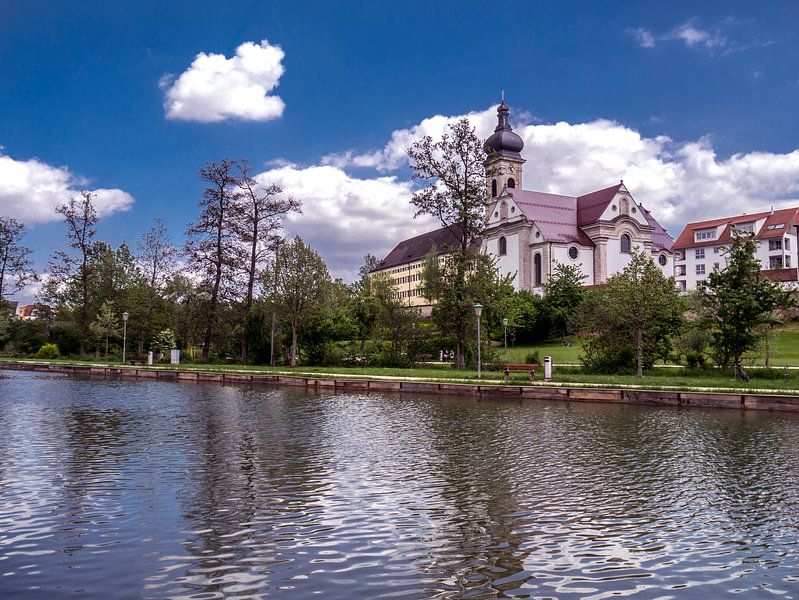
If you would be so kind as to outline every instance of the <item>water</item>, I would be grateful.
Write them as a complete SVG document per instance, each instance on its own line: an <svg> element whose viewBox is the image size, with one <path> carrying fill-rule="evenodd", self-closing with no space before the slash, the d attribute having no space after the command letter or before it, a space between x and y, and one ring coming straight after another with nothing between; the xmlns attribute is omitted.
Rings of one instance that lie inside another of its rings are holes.
<svg viewBox="0 0 799 600"><path fill-rule="evenodd" d="M299 389L73 379L57 375L7 372L0 374L0 597L5 598L410 598L725 598L799 598L799 415L604 405L494 401L405 395L308 394Z"/></svg>

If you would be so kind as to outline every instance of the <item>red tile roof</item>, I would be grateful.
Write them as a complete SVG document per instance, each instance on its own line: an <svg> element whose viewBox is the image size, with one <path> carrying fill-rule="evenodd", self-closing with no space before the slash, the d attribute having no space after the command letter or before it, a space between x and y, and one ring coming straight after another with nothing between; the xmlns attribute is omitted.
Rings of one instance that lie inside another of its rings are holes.
<svg viewBox="0 0 799 600"><path fill-rule="evenodd" d="M756 239L766 239L772 237L780 237L793 226L799 224L799 208L789 208L780 210L727 217L691 223L686 225L674 244L674 249L720 245L730 241L731 231L730 225L739 225L756 221L765 218L765 222L761 228L756 234ZM712 240L695 241L695 231L724 226L717 238ZM768 225L784 223L784 228L777 230L767 230Z"/></svg>
<svg viewBox="0 0 799 600"><path fill-rule="evenodd" d="M773 269L763 270L762 273L771 280L779 282L784 282L797 281L797 268L784 268L782 269Z"/></svg>

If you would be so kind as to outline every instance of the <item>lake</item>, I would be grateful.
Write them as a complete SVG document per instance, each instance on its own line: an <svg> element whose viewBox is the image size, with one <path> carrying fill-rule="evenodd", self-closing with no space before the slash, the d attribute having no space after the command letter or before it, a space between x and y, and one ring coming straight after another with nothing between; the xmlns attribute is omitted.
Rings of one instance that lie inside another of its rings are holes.
<svg viewBox="0 0 799 600"><path fill-rule="evenodd" d="M799 414L498 400L400 394L307 393L305 389L75 378L44 373L0 372L0 597L5 598L486 598L724 598L799 598Z"/></svg>

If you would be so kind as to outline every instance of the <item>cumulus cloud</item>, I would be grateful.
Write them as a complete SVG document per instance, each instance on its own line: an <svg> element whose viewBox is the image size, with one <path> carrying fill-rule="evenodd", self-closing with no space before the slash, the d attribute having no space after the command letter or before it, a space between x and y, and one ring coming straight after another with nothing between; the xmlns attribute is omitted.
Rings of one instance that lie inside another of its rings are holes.
<svg viewBox="0 0 799 600"><path fill-rule="evenodd" d="M120 189L90 188L88 180L76 176L66 167L54 167L36 159L16 160L0 152L0 214L13 217L27 224L33 224L60 220L61 217L54 212L54 207L80 195L80 190L88 190L95 194L94 203L101 218L120 211L126 211L132 206L134 199L130 194Z"/></svg>
<svg viewBox="0 0 799 600"><path fill-rule="evenodd" d="M340 168L330 165L313 166L304 168L291 165L263 171L255 178L262 184L279 183L287 194L301 200L303 213L288 215L286 227L290 234L299 235L324 256L334 276L355 280L365 252L370 252L382 258L402 239L433 229L438 226L431 218L413 219L413 210L409 202L412 192L410 183L398 180L392 176L363 179L350 176Z"/></svg>
<svg viewBox="0 0 799 600"><path fill-rule="evenodd" d="M265 39L259 43L245 42L236 49L235 57L227 58L221 54L199 53L188 69L176 79L169 75L163 76L159 84L165 91L164 107L167 119L204 122L217 122L229 119L238 119L250 121L266 121L282 116L285 106L281 98L270 94L277 85L284 72L282 61L285 55L280 46L272 45Z"/></svg>
<svg viewBox="0 0 799 600"><path fill-rule="evenodd" d="M770 205L782 206L799 204L799 150L787 153L750 152L719 159L709 137L678 144L667 136L645 137L634 129L611 120L601 119L585 123L534 123L517 111L510 114L515 131L524 139L524 188L568 195L579 195L611 185L623 179L637 200L649 208L660 222L676 233L689 221L768 209ZM412 127L395 131L382 149L359 154L351 152L334 155L339 168L367 163L380 171L388 172L406 164L405 148L423 135L440 136L447 126L463 116L434 116ZM488 137L496 124L495 107L467 115L481 137Z"/></svg>
<svg viewBox="0 0 799 600"><path fill-rule="evenodd" d="M627 30L633 36L640 47L647 48L653 48L656 44L655 38L651 31L646 28L640 27L642 28L631 28Z"/></svg>

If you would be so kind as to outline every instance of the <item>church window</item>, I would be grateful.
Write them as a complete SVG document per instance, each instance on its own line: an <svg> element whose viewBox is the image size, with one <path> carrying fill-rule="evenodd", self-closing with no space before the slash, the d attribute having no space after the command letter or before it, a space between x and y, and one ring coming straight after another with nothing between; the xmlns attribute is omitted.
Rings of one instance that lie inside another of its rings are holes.
<svg viewBox="0 0 799 600"><path fill-rule="evenodd" d="M512 212L510 213L515 213L515 206L511 206L510 211Z"/></svg>
<svg viewBox="0 0 799 600"><path fill-rule="evenodd" d="M497 183L496 179L493 179L492 182L491 186L492 192L492 197L496 197L497 195Z"/></svg>
<svg viewBox="0 0 799 600"><path fill-rule="evenodd" d="M635 206L634 206L631 208L631 212L635 214L637 211L637 210Z"/></svg>
<svg viewBox="0 0 799 600"><path fill-rule="evenodd" d="M620 210L621 214L628 214L629 210L629 200L626 198L622 197L620 200Z"/></svg>
<svg viewBox="0 0 799 600"><path fill-rule="evenodd" d="M627 234L622 234L620 241L620 248L622 253L631 253L631 237Z"/></svg>
<svg viewBox="0 0 799 600"><path fill-rule="evenodd" d="M540 232L538 231L536 231L535 237L538 238L540 238Z"/></svg>
<svg viewBox="0 0 799 600"><path fill-rule="evenodd" d="M576 260L578 257L578 249L574 246L573 246L569 248L568 252L569 256L572 260Z"/></svg>
<svg viewBox="0 0 799 600"><path fill-rule="evenodd" d="M499 238L499 255L502 256L507 254L507 246L506 239L504 236Z"/></svg>
<svg viewBox="0 0 799 600"><path fill-rule="evenodd" d="M617 207L614 203L614 205L612 205L612 211L615 212L617 211Z"/></svg>
<svg viewBox="0 0 799 600"><path fill-rule="evenodd" d="M513 189L515 188L515 181L513 178L509 178L507 181L507 187Z"/></svg>
<svg viewBox="0 0 799 600"><path fill-rule="evenodd" d="M666 255L661 254L659 257L659 263L661 266L665 266L667 263L667 259Z"/></svg>
<svg viewBox="0 0 799 600"><path fill-rule="evenodd" d="M536 253L534 257L534 286L537 287L541 286L542 280L542 261L540 253Z"/></svg>

